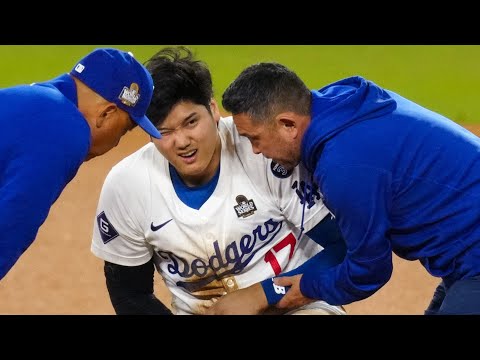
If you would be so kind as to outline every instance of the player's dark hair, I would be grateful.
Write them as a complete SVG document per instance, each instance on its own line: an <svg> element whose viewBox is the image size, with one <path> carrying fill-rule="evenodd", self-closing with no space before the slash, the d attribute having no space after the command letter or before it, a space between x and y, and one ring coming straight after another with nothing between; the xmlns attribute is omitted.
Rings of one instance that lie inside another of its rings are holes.
<svg viewBox="0 0 480 360"><path fill-rule="evenodd" d="M255 122L266 122L270 120L279 113L285 111L291 111L301 115L309 115L310 111L311 95L310 91L301 79L292 71L280 64L273 62L265 62L252 65L243 70L240 74L227 88L222 97L222 105L225 110L233 114L245 113Z"/></svg>
<svg viewBox="0 0 480 360"><path fill-rule="evenodd" d="M145 62L146 67L152 76L154 85L154 90L151 102L146 114L156 127L162 123L176 104L182 101L189 101L193 103L205 106L210 113L210 103L213 96L213 91L211 75L207 65L203 62L199 60L195 60L191 50L183 46L176 47L166 47L158 52Z"/></svg>

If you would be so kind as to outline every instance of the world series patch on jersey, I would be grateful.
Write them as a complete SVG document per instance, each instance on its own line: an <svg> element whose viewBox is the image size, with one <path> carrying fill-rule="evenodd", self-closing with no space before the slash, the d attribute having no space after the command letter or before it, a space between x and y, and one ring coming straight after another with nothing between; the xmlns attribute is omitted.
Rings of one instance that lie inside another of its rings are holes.
<svg viewBox="0 0 480 360"><path fill-rule="evenodd" d="M212 299L293 269L321 251L322 247L305 235L329 213L312 183L310 174L300 165L290 172L262 156L253 153L248 139L239 136L230 116L219 121L219 131L222 143L220 171L217 186L206 202L197 210L185 205L176 194L170 175L169 164L151 142L117 164L107 176L100 196L94 228L91 249L95 255L107 261L126 266L139 266L154 258L155 265L172 294L173 312L177 314L200 314L212 303ZM299 240L303 214L304 233Z"/></svg>

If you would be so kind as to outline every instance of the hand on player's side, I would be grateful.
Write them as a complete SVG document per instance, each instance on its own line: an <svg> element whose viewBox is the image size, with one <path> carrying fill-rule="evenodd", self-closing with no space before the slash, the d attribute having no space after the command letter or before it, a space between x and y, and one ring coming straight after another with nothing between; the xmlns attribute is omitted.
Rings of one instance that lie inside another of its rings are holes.
<svg viewBox="0 0 480 360"><path fill-rule="evenodd" d="M233 292L227 294L221 297L215 302L205 311L205 315L252 315L261 314L264 310L268 308L268 303L262 287L260 283L255 284L243 289L239 289Z"/></svg>
<svg viewBox="0 0 480 360"><path fill-rule="evenodd" d="M300 287L300 280L303 274L298 274L300 275L282 277L284 276L275 278L274 283L278 285L286 287L291 286L291 287L277 304L276 307L280 309L292 309L297 308L315 301L314 299L308 298L304 296L301 292Z"/></svg>

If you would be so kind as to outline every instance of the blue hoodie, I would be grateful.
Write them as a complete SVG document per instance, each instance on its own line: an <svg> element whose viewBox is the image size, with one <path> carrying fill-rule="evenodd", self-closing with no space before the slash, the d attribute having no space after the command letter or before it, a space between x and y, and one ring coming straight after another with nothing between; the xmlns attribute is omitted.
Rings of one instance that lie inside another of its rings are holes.
<svg viewBox="0 0 480 360"><path fill-rule="evenodd" d="M448 287L456 280L480 274L480 139L467 130L450 120L416 104L359 76L353 76L312 92L311 122L304 136L302 144L302 160L319 185L325 203L335 216L347 245L347 254L343 262L329 269L316 269L314 265L305 271L300 284L303 295L313 298L322 299L333 305L346 304L366 298L376 292L390 279L392 271L392 251L400 257L409 260L419 260L431 275L443 278Z"/></svg>
<svg viewBox="0 0 480 360"><path fill-rule="evenodd" d="M87 122L77 107L77 93L74 81L69 75L65 74L40 84L23 85L0 89L0 266L0 279L2 279L36 237L38 230L45 220L51 207L67 184L71 181L88 154L91 141L90 129Z"/></svg>

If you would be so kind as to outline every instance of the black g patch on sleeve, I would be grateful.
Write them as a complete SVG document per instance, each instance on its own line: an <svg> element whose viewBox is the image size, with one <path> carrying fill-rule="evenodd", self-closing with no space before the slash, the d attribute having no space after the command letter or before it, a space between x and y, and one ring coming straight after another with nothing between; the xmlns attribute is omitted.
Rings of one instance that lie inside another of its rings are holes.
<svg viewBox="0 0 480 360"><path fill-rule="evenodd" d="M106 244L115 238L119 236L118 232L116 230L113 226L109 221L105 213L105 212L102 211L97 217L97 223L98 227L103 243Z"/></svg>

